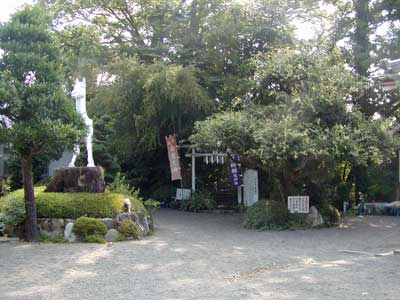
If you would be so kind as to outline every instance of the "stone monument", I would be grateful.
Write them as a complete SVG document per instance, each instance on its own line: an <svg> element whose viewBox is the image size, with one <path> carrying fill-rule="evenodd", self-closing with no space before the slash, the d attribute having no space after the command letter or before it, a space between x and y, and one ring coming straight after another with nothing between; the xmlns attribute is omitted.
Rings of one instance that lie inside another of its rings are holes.
<svg viewBox="0 0 400 300"><path fill-rule="evenodd" d="M258 171L253 169L249 169L244 172L243 180L244 204L244 205L248 207L252 205L258 201L259 199L258 178Z"/></svg>

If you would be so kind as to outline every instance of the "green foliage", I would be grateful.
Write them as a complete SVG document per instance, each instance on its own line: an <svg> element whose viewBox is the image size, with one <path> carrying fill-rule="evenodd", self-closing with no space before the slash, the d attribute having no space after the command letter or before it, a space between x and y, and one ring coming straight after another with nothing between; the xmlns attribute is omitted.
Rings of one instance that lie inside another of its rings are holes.
<svg viewBox="0 0 400 300"><path fill-rule="evenodd" d="M123 202L127 195L105 192L107 193L44 193L44 187L36 187L35 192L38 217L47 218L67 218L76 219L82 216L97 218L114 218L118 213L123 212ZM0 213L6 215L23 217L24 207L23 190L17 190L4 197L0 197ZM147 212L140 200L137 198L130 196L132 207L132 211L139 211L147 215ZM20 221L20 218L15 219Z"/></svg>
<svg viewBox="0 0 400 300"><path fill-rule="evenodd" d="M73 232L79 237L88 242L92 241L96 236L100 236L105 234L107 231L107 227L99 220L95 218L83 217L79 217L74 224L73 228Z"/></svg>
<svg viewBox="0 0 400 300"><path fill-rule="evenodd" d="M7 177L7 178L1 180L0 185L1 192L1 196L4 196L10 193L11 191L12 179L11 177Z"/></svg>
<svg viewBox="0 0 400 300"><path fill-rule="evenodd" d="M69 77L86 76L88 81L89 115L96 115L98 121L104 115L109 115L115 123L95 129L95 133L105 129L107 137L94 144L95 157L106 169L107 181L118 171L117 160L132 185L149 194L162 184L169 185L163 136L175 132L182 141L192 133L193 121L200 120L215 111L215 107L233 111L221 111L206 123L197 126L193 141L205 148L227 150L240 154L246 163L263 168L273 178L274 190L280 192L282 200L289 193L314 183L321 187L327 184L339 185L337 201L349 194L343 187L351 189L354 180L357 192L368 192L375 198L389 197L391 183L382 179L372 170L361 170L367 166L380 167L383 153L392 146L387 137L391 132L388 120L369 120L375 112L398 121L398 90L387 93L377 86L365 80L372 66L377 66L382 58L398 58L400 37L398 0L353 0L323 1L336 8L328 13L319 1L265 0L241 1L231 0L183 1L175 0L145 1L95 0L87 1L59 0L55 1L40 1L46 9L54 14L57 31L57 43L61 45L60 57ZM311 41L309 49L305 51L301 42L295 39L292 20L319 22L317 39ZM343 180L337 167L347 163L357 170ZM104 74L104 85L96 87L97 74ZM341 55L338 51L336 44L346 44ZM83 19L85 25L76 25L76 18ZM349 112L346 104L351 105L355 113ZM383 33L379 32L382 27L389 29ZM355 73L365 77L362 81Z"/></svg>
<svg viewBox="0 0 400 300"><path fill-rule="evenodd" d="M136 224L131 220L122 220L118 226L118 232L119 232L126 238L131 238L138 239L140 235L140 230L137 224Z"/></svg>
<svg viewBox="0 0 400 300"><path fill-rule="evenodd" d="M118 242L123 241L127 241L128 240L124 235L120 234L119 234L116 240Z"/></svg>
<svg viewBox="0 0 400 300"><path fill-rule="evenodd" d="M247 209L245 214L245 218L244 225L246 228L259 229L282 229L287 228L289 219L289 215L286 204L281 202L275 201L266 200L262 200L257 202Z"/></svg>
<svg viewBox="0 0 400 300"><path fill-rule="evenodd" d="M199 212L205 210L210 210L215 209L216 205L215 201L212 196L208 191L202 190L204 191L199 191L193 192L189 200L182 200L180 204L180 209L187 211L195 212Z"/></svg>
<svg viewBox="0 0 400 300"><path fill-rule="evenodd" d="M118 172L114 178L112 182L107 185L107 191L113 193L117 193L122 194L128 196L132 196L140 200L139 194L139 190L137 190L133 187L130 186L126 179L122 174Z"/></svg>
<svg viewBox="0 0 400 300"><path fill-rule="evenodd" d="M229 151L241 155L243 162L250 161L267 171L275 181L282 201L286 200L287 196L315 184L322 185L331 181L337 174L333 172L337 165L347 162L353 165L366 165L372 162L378 163L386 155L392 151L394 142L389 132L389 122L383 118L376 120L365 117L355 109L349 111L346 107L346 100L354 98L363 93L363 81L349 71L338 53L332 56L323 49L310 49L306 47L301 49L283 49L257 59L258 70L256 76L259 85L255 97L252 102L239 111L228 111L216 114L204 122L197 122L191 140L199 149Z"/></svg>
<svg viewBox="0 0 400 300"><path fill-rule="evenodd" d="M138 186L149 195L160 183L169 184L166 169L168 162L165 156L164 136L175 132L180 140L187 139L191 133L194 121L203 119L218 106L230 107L232 102L243 103L256 83L252 80L255 68L251 61L254 55L268 51L274 47L290 45L293 41L293 28L290 23L294 16L301 10L303 1L277 0L266 1L258 0L247 2L232 0L189 1L167 0L156 1L150 0L140 1L128 0L124 2L117 0L104 2L100 0L84 1L61 0L57 1L42 1L43 5L54 13L63 62L70 76L77 74L86 75L88 82L88 115L99 117L109 115L115 122L112 127L116 135L107 140L118 147L109 153L116 154L122 170L133 186ZM95 86L97 74L103 74L103 85ZM75 25L74 18L84 19L85 26ZM108 169L104 164L107 176Z"/></svg>
<svg viewBox="0 0 400 300"><path fill-rule="evenodd" d="M18 226L22 224L25 219L25 214L26 214L24 202L18 199L12 193L5 196L1 197L0 206L0 223L2 223L13 226Z"/></svg>
<svg viewBox="0 0 400 300"><path fill-rule="evenodd" d="M100 235L94 234L90 235L88 235L83 238L82 241L88 243L96 243L105 244L107 242L105 238Z"/></svg>
<svg viewBox="0 0 400 300"><path fill-rule="evenodd" d="M398 182L398 161L394 157L390 160L386 160L379 164L370 165L366 177L368 178L367 191L367 195L366 195L368 202L389 202L393 201L394 192L394 188Z"/></svg>
<svg viewBox="0 0 400 300"><path fill-rule="evenodd" d="M89 105L89 110L98 115L109 114L115 121L114 131L119 133L114 138L114 142L118 142L118 151L119 157L143 153L160 148L164 143L164 136L174 131L182 137L187 136L193 121L202 118L210 109L212 103L198 83L195 72L192 68L173 65L165 65L160 63L149 65L142 64L135 59L131 58L121 60L110 66L109 73L114 74L116 78L111 85L100 88L95 98Z"/></svg>
<svg viewBox="0 0 400 300"><path fill-rule="evenodd" d="M160 202L156 200L152 199L148 199L143 202L143 203L147 211L151 214L153 214L156 209L160 207Z"/></svg>
<svg viewBox="0 0 400 300"><path fill-rule="evenodd" d="M40 237L39 241L42 243L67 243L68 241L67 239L66 241L62 235L58 235L54 237L52 237L45 235L40 235Z"/></svg>
<svg viewBox="0 0 400 300"><path fill-rule="evenodd" d="M112 180L120 170L120 166L115 154L117 146L113 144L113 140L116 135L114 128L115 121L109 115L105 115L98 118L94 119L94 125L93 148L93 155L97 165L102 166L105 170L105 174L104 178L107 183L112 181Z"/></svg>
<svg viewBox="0 0 400 300"><path fill-rule="evenodd" d="M58 52L49 29L51 21L45 10L37 6L23 6L25 7L13 15L9 22L0 24L0 48L1 52L0 65L0 113L1 117L0 136L0 142L12 144L13 149L18 153L21 160L27 211L25 238L29 241L37 241L39 237L36 222L36 215L32 173L33 158L39 155L43 155L52 158L59 158L66 147L70 147L75 142L84 134L84 124L74 108L66 93L67 89L64 84Z"/></svg>
<svg viewBox="0 0 400 300"><path fill-rule="evenodd" d="M48 29L49 19L44 12L37 7L28 7L16 13L9 22L1 25L0 30L0 47L4 52L0 69L1 116L6 117L13 126L3 127L0 132L2 140L11 143L13 147L20 155L29 156L45 153L57 157L67 147L77 140L84 131L78 130L84 127L71 102L67 98L59 70L60 66L57 51L54 46L52 37Z"/></svg>
<svg viewBox="0 0 400 300"><path fill-rule="evenodd" d="M306 219L306 214L299 214L295 213L293 214L289 214L288 227L288 228L293 229L303 229L309 227L309 224L307 224Z"/></svg>

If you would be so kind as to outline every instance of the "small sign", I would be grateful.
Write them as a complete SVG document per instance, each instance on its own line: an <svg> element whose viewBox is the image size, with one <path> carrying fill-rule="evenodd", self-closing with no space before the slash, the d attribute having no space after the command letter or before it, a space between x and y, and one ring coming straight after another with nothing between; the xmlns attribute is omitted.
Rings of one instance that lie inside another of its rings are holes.
<svg viewBox="0 0 400 300"><path fill-rule="evenodd" d="M188 200L190 198L191 194L191 189L177 189L176 194L176 200Z"/></svg>
<svg viewBox="0 0 400 300"><path fill-rule="evenodd" d="M291 213L305 213L305 214L309 213L309 196L289 196L288 199L288 209L290 212Z"/></svg>

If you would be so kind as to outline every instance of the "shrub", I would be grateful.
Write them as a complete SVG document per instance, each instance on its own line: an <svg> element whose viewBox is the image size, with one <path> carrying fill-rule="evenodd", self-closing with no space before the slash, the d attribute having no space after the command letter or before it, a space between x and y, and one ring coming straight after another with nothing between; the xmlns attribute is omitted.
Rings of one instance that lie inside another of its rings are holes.
<svg viewBox="0 0 400 300"><path fill-rule="evenodd" d="M288 227L289 214L285 203L274 201L266 200L262 200L257 202L247 209L245 215L245 222L244 224L246 228L263 229L282 229Z"/></svg>
<svg viewBox="0 0 400 300"><path fill-rule="evenodd" d="M0 185L1 191L1 195L4 196L10 193L11 191L12 179L13 178L9 177L8 178L1 180Z"/></svg>
<svg viewBox="0 0 400 300"><path fill-rule="evenodd" d="M214 209L216 205L215 201L212 196L208 191L197 191L193 193L192 192L191 198L187 200L182 200L180 204L180 209L187 211L196 212L198 212L204 210L210 210Z"/></svg>
<svg viewBox="0 0 400 300"><path fill-rule="evenodd" d="M143 203L146 209L150 214L154 213L155 210L160 207L160 202L156 200L152 199L148 199L143 202Z"/></svg>
<svg viewBox="0 0 400 300"><path fill-rule="evenodd" d="M133 196L138 199L141 200L139 196L139 190L135 189L135 188L130 186L125 177L121 175L122 174L118 172L115 177L113 181L107 187L107 191L114 193L117 193L122 194L128 196Z"/></svg>
<svg viewBox="0 0 400 300"><path fill-rule="evenodd" d="M24 201L14 197L13 197L12 193L2 197L0 208L0 223L2 223L13 226L17 226L23 223L25 218L25 208Z"/></svg>
<svg viewBox="0 0 400 300"><path fill-rule="evenodd" d="M118 227L118 231L126 238L133 238L138 239L140 234L140 230L137 224L130 220L124 220L122 221L121 221Z"/></svg>
<svg viewBox="0 0 400 300"><path fill-rule="evenodd" d="M45 243L67 243L68 241L64 239L65 238L61 235L58 235L54 237L50 237L45 235L40 235L40 242Z"/></svg>
<svg viewBox="0 0 400 300"><path fill-rule="evenodd" d="M118 213L123 212L123 203L126 196L122 194L112 193L108 192L104 193L48 193L44 192L44 187L35 187L35 199L37 207L37 216L43 218L65 218L76 219L82 216L97 218L114 218ZM0 213L8 215L11 208L8 207L14 206L20 209L24 208L24 193L22 189L10 193L9 195L0 198ZM132 207L132 211L138 211L148 216L148 214L141 201L137 198L130 196ZM9 204L8 197L13 198Z"/></svg>
<svg viewBox="0 0 400 300"><path fill-rule="evenodd" d="M338 224L340 220L340 214L337 208L329 204L324 204L319 210L324 220L325 225L328 226L334 226Z"/></svg>
<svg viewBox="0 0 400 300"><path fill-rule="evenodd" d="M300 229L310 227L310 226L306 221L306 216L308 215L304 214L295 213L293 214L289 214L288 223L288 227L291 229Z"/></svg>
<svg viewBox="0 0 400 300"><path fill-rule="evenodd" d="M93 218L83 217L79 217L76 221L73 227L73 232L84 240L90 236L97 235L103 235L107 232L107 228L100 220Z"/></svg>
<svg viewBox="0 0 400 300"><path fill-rule="evenodd" d="M99 235L89 235L85 237L81 240L84 242L91 243L99 243L103 244L107 242L105 238Z"/></svg>

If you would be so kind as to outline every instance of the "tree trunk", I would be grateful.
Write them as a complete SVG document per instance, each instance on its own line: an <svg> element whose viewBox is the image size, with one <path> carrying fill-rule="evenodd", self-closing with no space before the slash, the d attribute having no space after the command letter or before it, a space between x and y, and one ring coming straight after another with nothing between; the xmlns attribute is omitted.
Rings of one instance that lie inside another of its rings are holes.
<svg viewBox="0 0 400 300"><path fill-rule="evenodd" d="M37 216L35 202L33 182L32 163L32 155L22 155L21 158L23 179L24 193L26 216L24 227L25 235L26 240L30 242L36 242L39 240L39 236L37 226Z"/></svg>

